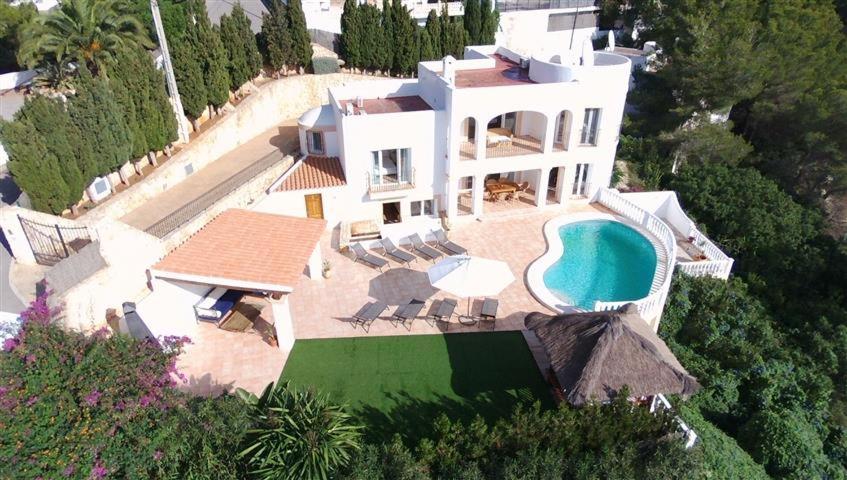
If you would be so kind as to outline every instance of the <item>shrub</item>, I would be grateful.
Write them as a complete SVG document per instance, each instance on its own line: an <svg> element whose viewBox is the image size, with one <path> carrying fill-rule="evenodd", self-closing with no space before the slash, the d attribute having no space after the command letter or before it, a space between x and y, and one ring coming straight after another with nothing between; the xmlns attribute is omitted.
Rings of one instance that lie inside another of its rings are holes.
<svg viewBox="0 0 847 480"><path fill-rule="evenodd" d="M89 336L60 329L53 320L56 312L49 309L46 294L36 299L22 315L23 325L18 335L5 341L0 359L0 462L4 466L6 478L106 477L147 478L162 459L169 442L157 430L168 422L168 413L183 403L184 397L173 387L178 376L174 364L183 339L170 338L163 341L164 349L152 342L140 342L121 335L109 337L104 329Z"/></svg>
<svg viewBox="0 0 847 480"><path fill-rule="evenodd" d="M337 59L333 57L316 57L312 59L313 70L315 74L327 74L336 73L340 71Z"/></svg>
<svg viewBox="0 0 847 480"><path fill-rule="evenodd" d="M327 396L315 394L312 390L299 390L286 383L268 384L260 398L239 388L237 394L248 404L254 425L247 433L245 440L246 447L240 454L252 476L260 479L297 478L327 478L351 460L353 452L360 448L361 428L353 423L350 416L340 407L331 403Z"/></svg>

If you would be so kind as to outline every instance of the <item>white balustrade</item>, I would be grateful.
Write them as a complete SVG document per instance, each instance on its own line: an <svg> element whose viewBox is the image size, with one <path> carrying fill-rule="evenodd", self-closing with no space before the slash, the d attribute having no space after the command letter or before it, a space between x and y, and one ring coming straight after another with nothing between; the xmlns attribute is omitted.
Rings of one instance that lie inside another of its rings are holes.
<svg viewBox="0 0 847 480"><path fill-rule="evenodd" d="M658 287L654 288L647 296L639 300L619 302L605 302L599 301L595 303L594 310L599 311L605 311L617 309L628 303L634 303L637 307L640 314L644 319L650 321L661 314L669 289L676 258L676 243L674 235L670 228L658 217L621 196L618 191L613 189L604 188L599 191L598 202L613 211L641 226L658 239L664 250L666 257L667 267L664 271L664 277Z"/></svg>

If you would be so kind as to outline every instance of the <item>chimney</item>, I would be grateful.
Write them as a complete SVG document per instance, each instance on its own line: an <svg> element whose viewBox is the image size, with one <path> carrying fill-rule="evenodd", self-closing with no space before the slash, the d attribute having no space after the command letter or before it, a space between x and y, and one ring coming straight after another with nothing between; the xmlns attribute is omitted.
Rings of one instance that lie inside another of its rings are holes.
<svg viewBox="0 0 847 480"><path fill-rule="evenodd" d="M455 65L456 59L452 56L448 55L443 58L442 63L442 76L446 81L449 85L454 85L455 81Z"/></svg>
<svg viewBox="0 0 847 480"><path fill-rule="evenodd" d="M364 107L364 100L362 96L357 96L355 100L356 106L356 107L360 109Z"/></svg>
<svg viewBox="0 0 847 480"><path fill-rule="evenodd" d="M345 104L345 115L350 116L354 115L354 111L353 104L349 102Z"/></svg>

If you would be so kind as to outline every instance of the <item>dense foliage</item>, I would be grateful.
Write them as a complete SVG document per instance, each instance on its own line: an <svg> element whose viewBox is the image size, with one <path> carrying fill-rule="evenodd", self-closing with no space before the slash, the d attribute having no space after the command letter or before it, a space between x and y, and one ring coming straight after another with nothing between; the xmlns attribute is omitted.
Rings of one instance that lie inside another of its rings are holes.
<svg viewBox="0 0 847 480"><path fill-rule="evenodd" d="M65 73L69 71L70 63L74 62L86 67L95 74L106 70L121 49L142 46L149 47L153 46L144 28L132 11L132 5L124 0L70 0L61 2L57 8L47 14L38 16L22 33L22 40L18 56L30 69L52 65L58 68L45 71L61 74L52 80L55 86L60 84Z"/></svg>
<svg viewBox="0 0 847 480"><path fill-rule="evenodd" d="M490 1L469 0L465 2L464 16L450 17L445 4L439 16L434 10L430 11L425 27L419 28L401 0L383 0L382 9L352 0L346 0L341 20L341 56L345 61L347 67L390 73L396 75L415 75L418 61L437 60L447 55L462 58L465 45L493 44L500 13L492 9Z"/></svg>
<svg viewBox="0 0 847 480"><path fill-rule="evenodd" d="M273 0L270 4L268 13L263 13L261 38L262 51L268 64L274 72L289 69L297 70L308 68L311 64L312 50L301 4L299 0L293 1L286 4L279 0Z"/></svg>
<svg viewBox="0 0 847 480"><path fill-rule="evenodd" d="M7 2L0 2L0 75L11 72L21 71L25 68L18 63L16 55L20 45L20 35L23 29L37 14L37 10L34 3L25 2L14 6Z"/></svg>
<svg viewBox="0 0 847 480"><path fill-rule="evenodd" d="M654 416L645 408L635 408L622 395L609 405L591 405L577 409L565 405L553 410L541 410L537 404L532 408L519 407L511 418L502 420L492 427L478 418L469 424L453 422L443 415L434 425L435 433L432 438L422 440L414 450L409 450L398 437L383 445L368 445L351 465L344 478L357 479L497 478L502 479L535 478L606 479L659 478L697 478L702 470L702 454L699 447L686 451L679 436L673 434L675 426L670 415L663 413Z"/></svg>

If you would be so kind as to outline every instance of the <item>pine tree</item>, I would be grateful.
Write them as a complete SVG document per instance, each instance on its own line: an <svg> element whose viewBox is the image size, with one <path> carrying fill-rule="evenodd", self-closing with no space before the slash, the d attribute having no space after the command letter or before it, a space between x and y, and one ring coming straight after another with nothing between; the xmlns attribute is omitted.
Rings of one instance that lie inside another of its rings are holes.
<svg viewBox="0 0 847 480"><path fill-rule="evenodd" d="M287 65L292 65L293 59L291 55L292 49L292 41L288 22L287 7L279 0L272 0L269 9L269 13L262 16L262 36L264 40L266 58L268 63L274 72L280 71Z"/></svg>
<svg viewBox="0 0 847 480"><path fill-rule="evenodd" d="M311 61L313 53L309 34L306 23L305 16L302 6L301 0L289 0L287 10L292 46L292 58L295 66L306 69L311 67Z"/></svg>
<svg viewBox="0 0 847 480"><path fill-rule="evenodd" d="M42 137L31 124L21 121L5 122L0 119L0 138L9 156L9 169L16 183L28 196L36 210L58 214L62 212L68 204L69 188L62 176L60 165L56 158L47 148Z"/></svg>
<svg viewBox="0 0 847 480"><path fill-rule="evenodd" d="M248 65L247 53L244 47L243 40L236 24L235 19L223 14L220 19L220 38L228 57L228 70L230 82L230 89L234 90L238 90L245 82L251 78ZM236 5L233 11L241 6Z"/></svg>
<svg viewBox="0 0 847 480"><path fill-rule="evenodd" d="M42 140L49 154L54 157L59 166L59 172L67 187L67 196L65 200L65 206L70 206L76 204L82 196L82 192L90 179L84 179L78 163L80 159L90 160L90 149L85 149L78 130L72 123L64 104L61 100L53 99L40 95L36 95L28 98L24 105L15 115L16 120L32 126Z"/></svg>
<svg viewBox="0 0 847 480"><path fill-rule="evenodd" d="M492 8L491 0L481 0L481 27L477 41L479 45L493 45L495 42L495 35L499 25L499 12Z"/></svg>
<svg viewBox="0 0 847 480"><path fill-rule="evenodd" d="M464 27L467 33L468 40L471 45L477 45L480 39L481 25L482 21L480 7L480 0L464 0L464 10L463 19Z"/></svg>
<svg viewBox="0 0 847 480"><path fill-rule="evenodd" d="M184 41L175 43L171 49L175 76L180 94L182 104L186 114L191 118L195 130L199 128L198 120L208 105L206 87L199 55L195 53L193 43L186 38Z"/></svg>
<svg viewBox="0 0 847 480"><path fill-rule="evenodd" d="M434 54L434 59L440 59L444 56L442 44L441 22L434 9L429 12L426 22L425 28L431 41Z"/></svg>
<svg viewBox="0 0 847 480"><path fill-rule="evenodd" d="M345 0L343 12L341 18L341 31L340 41L341 55L349 68L360 68L362 65L362 15L357 0Z"/></svg>
<svg viewBox="0 0 847 480"><path fill-rule="evenodd" d="M69 111L72 120L79 130L84 140L91 146L97 170L96 176L114 172L131 157L131 139L129 130L120 107L110 86L105 78L95 78L83 67L74 82L75 95L70 98Z"/></svg>

